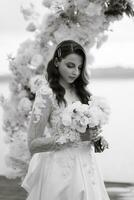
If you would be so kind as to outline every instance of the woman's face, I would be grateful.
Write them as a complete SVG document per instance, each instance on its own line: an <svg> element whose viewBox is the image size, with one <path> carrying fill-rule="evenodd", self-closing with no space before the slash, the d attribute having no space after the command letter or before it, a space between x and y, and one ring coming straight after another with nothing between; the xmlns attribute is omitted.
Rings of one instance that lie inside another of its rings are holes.
<svg viewBox="0 0 134 200"><path fill-rule="evenodd" d="M62 61L58 63L58 67L60 75L61 80L62 80L67 83L72 83L78 78L81 73L82 67L82 57L80 55L73 53L71 54L70 54L61 60Z"/></svg>

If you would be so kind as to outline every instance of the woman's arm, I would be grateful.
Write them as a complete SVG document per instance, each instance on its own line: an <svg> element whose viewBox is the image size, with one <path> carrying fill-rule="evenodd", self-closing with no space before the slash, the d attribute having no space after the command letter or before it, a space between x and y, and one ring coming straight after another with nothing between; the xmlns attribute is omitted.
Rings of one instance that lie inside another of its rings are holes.
<svg viewBox="0 0 134 200"><path fill-rule="evenodd" d="M56 148L56 144L55 139L54 137L47 138L42 136L42 137L34 139L34 141L33 139L30 145L29 144L29 149L32 155L35 153L44 152L51 151L55 149Z"/></svg>
<svg viewBox="0 0 134 200"><path fill-rule="evenodd" d="M43 135L45 128L51 113L52 109L52 104L51 100L50 95L46 94L41 94L43 93L39 92L36 95L36 96L32 111L29 125L28 130L28 146L31 153L32 154L40 152L50 151L54 149L56 144L55 139L54 137L47 138L44 136Z"/></svg>

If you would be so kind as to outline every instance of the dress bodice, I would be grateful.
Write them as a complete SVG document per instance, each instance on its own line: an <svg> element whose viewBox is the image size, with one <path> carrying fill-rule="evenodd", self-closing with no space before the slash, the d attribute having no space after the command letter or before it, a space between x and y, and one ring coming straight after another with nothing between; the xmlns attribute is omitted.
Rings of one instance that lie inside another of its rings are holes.
<svg viewBox="0 0 134 200"><path fill-rule="evenodd" d="M58 104L56 97L52 90L49 86L48 84L43 84L36 93L36 96L35 101L33 107L33 111L34 119L36 120L33 120L37 127L38 123L41 130L41 127L44 128L44 135L49 136L53 135L54 134L64 134L65 130L65 126L64 128L61 122L61 117L63 112L66 107L74 102L79 100L77 96L74 91L72 92L66 90L65 96L64 97L66 101L66 105L63 103ZM43 132L43 130L38 131L39 133ZM41 126L41 125L42 122L44 125L45 126Z"/></svg>
<svg viewBox="0 0 134 200"><path fill-rule="evenodd" d="M51 99L52 105L50 114L49 118L45 132L46 135L55 135L55 134L60 137L64 138L64 135L67 134L70 139L71 137L73 141L74 136L77 142L81 139L80 138L79 133L73 132L69 132L67 128L63 125L62 121L62 117L64 113L65 115L64 109L68 106L75 102L79 100L75 93L67 90L65 94L64 98L66 101L66 105L63 103L62 103L59 105L56 99L56 97L54 93L51 97Z"/></svg>

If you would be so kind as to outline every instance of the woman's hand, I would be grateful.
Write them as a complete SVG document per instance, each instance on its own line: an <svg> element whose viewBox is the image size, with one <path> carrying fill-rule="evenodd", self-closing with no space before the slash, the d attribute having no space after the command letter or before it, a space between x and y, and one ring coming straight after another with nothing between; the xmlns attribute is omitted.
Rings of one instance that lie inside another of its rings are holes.
<svg viewBox="0 0 134 200"><path fill-rule="evenodd" d="M102 150L106 150L104 149L109 148L109 145L107 141L105 141L107 140L103 138L105 137L101 137L101 146Z"/></svg>
<svg viewBox="0 0 134 200"><path fill-rule="evenodd" d="M94 141L95 152L98 153L99 151L99 153L104 151L105 149L109 147L108 143L102 136L96 141Z"/></svg>
<svg viewBox="0 0 134 200"><path fill-rule="evenodd" d="M80 137L82 141L96 141L98 139L99 135L100 134L102 130L100 128L96 127L94 128L87 128L86 132L84 133L80 133Z"/></svg>

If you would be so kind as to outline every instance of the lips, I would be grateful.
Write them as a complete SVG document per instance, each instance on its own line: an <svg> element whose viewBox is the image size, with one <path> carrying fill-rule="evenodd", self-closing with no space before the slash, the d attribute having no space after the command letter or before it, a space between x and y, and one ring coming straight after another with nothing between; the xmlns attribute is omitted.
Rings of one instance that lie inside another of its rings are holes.
<svg viewBox="0 0 134 200"><path fill-rule="evenodd" d="M69 78L74 79L77 77L69 76Z"/></svg>

